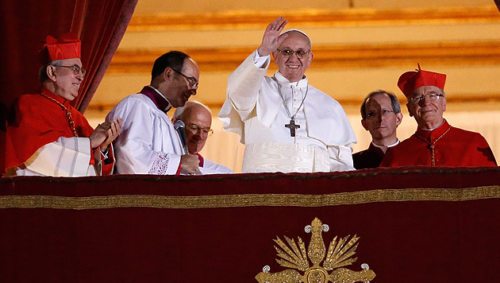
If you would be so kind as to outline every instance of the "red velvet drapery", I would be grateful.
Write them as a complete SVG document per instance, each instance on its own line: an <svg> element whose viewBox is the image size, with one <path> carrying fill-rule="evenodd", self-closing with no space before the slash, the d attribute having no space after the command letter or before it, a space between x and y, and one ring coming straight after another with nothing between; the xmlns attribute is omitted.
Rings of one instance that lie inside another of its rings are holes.
<svg viewBox="0 0 500 283"><path fill-rule="evenodd" d="M73 101L73 105L82 112L86 109L104 74L132 16L137 0L23 0L6 0L0 2L0 52L0 172L3 172L4 163L5 139L3 130L6 120L13 119L11 115L14 102L20 94L37 92L41 86L38 78L39 60L39 53L47 34L57 35L68 32L73 32L79 35L82 41L82 61L87 71L87 75L80 88L80 95Z"/></svg>
<svg viewBox="0 0 500 283"><path fill-rule="evenodd" d="M92 97L123 35L134 10L137 0L109 0L105 1L97 0L9 0L0 2L0 34L2 41L0 52L0 67L1 71L0 82L1 103L8 109L18 96L24 93L33 92L39 90L38 71L39 66L38 53L42 46L46 35L51 34L56 35L67 32L73 32L79 34L82 41L82 60L88 72L80 91L80 95L73 103L80 111L84 111Z"/></svg>

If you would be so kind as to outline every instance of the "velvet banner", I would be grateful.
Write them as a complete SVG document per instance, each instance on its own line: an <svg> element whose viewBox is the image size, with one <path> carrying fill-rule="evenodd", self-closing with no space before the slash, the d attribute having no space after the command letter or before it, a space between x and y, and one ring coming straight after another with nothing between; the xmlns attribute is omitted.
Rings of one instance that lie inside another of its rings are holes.
<svg viewBox="0 0 500 283"><path fill-rule="evenodd" d="M500 168L452 169L403 168L399 169L376 169L337 173L307 174L246 174L203 176L121 176L76 178L20 177L0 179L0 282L257 282L255 278L267 264L271 270L259 276L269 276L291 270L300 275L314 271L338 275L342 269L331 265L334 255L341 255L342 249L334 249L339 238L358 236L343 246L354 253L344 257L357 260L342 267L363 275L361 264L365 263L377 276L371 282L500 282L498 255L500 251ZM295 253L297 260L289 259L304 270L281 266L276 260ZM314 226L304 229L316 218L328 226ZM282 257L278 256L275 247L282 251Z"/></svg>

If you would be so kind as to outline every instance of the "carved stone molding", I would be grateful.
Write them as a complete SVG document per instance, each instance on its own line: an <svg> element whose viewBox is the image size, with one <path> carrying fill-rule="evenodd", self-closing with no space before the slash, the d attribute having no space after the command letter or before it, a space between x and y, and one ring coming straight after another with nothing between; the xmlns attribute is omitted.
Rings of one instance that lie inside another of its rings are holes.
<svg viewBox="0 0 500 283"><path fill-rule="evenodd" d="M236 12L193 14L180 13L142 16L134 16L128 28L129 32L166 30L173 29L190 29L195 28L199 30L212 29L263 27L278 16L283 16L298 26L349 26L372 25L420 24L429 23L500 22L498 12L494 5L490 7L460 8L414 9L379 10L369 9L335 10L316 10L312 9L288 11L261 11L257 10Z"/></svg>
<svg viewBox="0 0 500 283"><path fill-rule="evenodd" d="M404 66L413 65L417 62L436 63L444 65L462 65L466 66L475 65L498 65L500 61L500 42L496 41L487 42L445 42L388 44L368 45L349 44L333 46L315 46L313 50L315 55L312 69L331 68L357 68L393 66ZM188 49L183 50L196 59L202 71L233 71L254 48L248 48L210 48ZM153 49L155 50L119 50L114 56L108 71L109 73L149 72L153 61L166 50Z"/></svg>

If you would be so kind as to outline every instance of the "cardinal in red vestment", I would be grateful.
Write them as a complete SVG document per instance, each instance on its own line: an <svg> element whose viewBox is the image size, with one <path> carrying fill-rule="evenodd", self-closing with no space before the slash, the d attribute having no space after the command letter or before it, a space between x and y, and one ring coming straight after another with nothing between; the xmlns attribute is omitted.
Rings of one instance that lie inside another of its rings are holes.
<svg viewBox="0 0 500 283"><path fill-rule="evenodd" d="M446 75L429 71L421 70L419 65L419 70L407 72L400 76L398 85L408 100L407 106L410 116L414 117L418 125L418 129L413 135L396 146L388 150L382 162L381 167L422 166L441 167L487 167L498 166L491 149L483 136L478 133L468 131L451 126L443 117L446 107L446 97L444 91Z"/></svg>
<svg viewBox="0 0 500 283"><path fill-rule="evenodd" d="M71 34L65 34L58 38L47 36L45 45L41 54L42 66L39 73L42 86L39 93L21 95L18 99L15 110L15 120L7 125L5 145L6 149L4 175L80 176L108 174L112 172L114 161L111 143L119 134L121 130L121 120L101 124L94 130L80 112L72 106L71 102L77 97L79 88L85 76L85 72L80 57L80 41Z"/></svg>

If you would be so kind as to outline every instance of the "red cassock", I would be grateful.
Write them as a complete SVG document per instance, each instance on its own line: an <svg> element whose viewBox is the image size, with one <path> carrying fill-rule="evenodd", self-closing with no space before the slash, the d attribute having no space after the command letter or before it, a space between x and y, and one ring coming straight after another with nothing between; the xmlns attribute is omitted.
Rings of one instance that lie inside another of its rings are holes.
<svg viewBox="0 0 500 283"><path fill-rule="evenodd" d="M65 110L59 105L47 98L48 97L55 99L66 107L70 112L75 125L76 134L80 137L90 137L93 131L93 129L85 118L78 110L71 106L69 101L43 88L42 93L45 97L40 94L26 94L19 97L16 107L16 120L7 127L5 144L6 148L5 161L5 168L7 169L19 167L41 147L46 144L56 141L60 137L76 137L71 126ZM108 174L112 171L112 162L108 164L102 164L103 175Z"/></svg>
<svg viewBox="0 0 500 283"><path fill-rule="evenodd" d="M432 131L419 130L409 138L387 151L380 167L424 166L447 167L492 167L497 166L494 156L486 140L478 133L467 131L450 126L446 121L440 127Z"/></svg>

